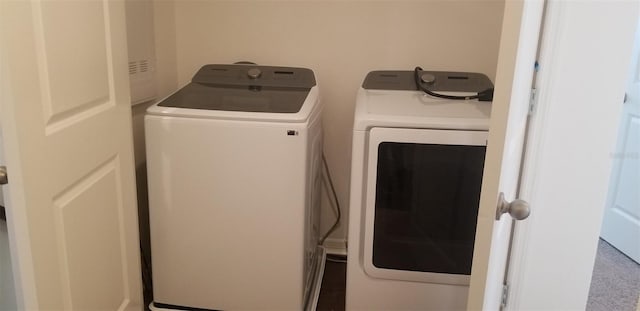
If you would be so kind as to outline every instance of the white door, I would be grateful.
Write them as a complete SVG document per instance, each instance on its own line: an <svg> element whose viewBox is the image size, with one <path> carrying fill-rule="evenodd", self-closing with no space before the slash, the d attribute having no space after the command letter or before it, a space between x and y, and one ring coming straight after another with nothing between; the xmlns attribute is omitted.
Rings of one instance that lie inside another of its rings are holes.
<svg viewBox="0 0 640 311"><path fill-rule="evenodd" d="M30 310L142 310L137 221L128 83L124 1L106 1L0 1L0 91L1 123L9 178L7 206L13 245L19 308Z"/></svg>
<svg viewBox="0 0 640 311"><path fill-rule="evenodd" d="M626 101L623 105L623 112L621 117L616 150L612 155L613 164L608 197L606 205L601 234L602 238L640 264L640 193L638 189L640 185L640 25L638 25L633 52L630 74L628 81Z"/></svg>
<svg viewBox="0 0 640 311"><path fill-rule="evenodd" d="M526 125L536 52L544 3L540 1L506 1L499 52L494 98L492 108L489 134L476 232L476 236L467 308L469 310L499 310L501 302L503 281L507 257L512 219L509 215L504 215L496 222L496 208L500 192L504 192L506 200L512 201L516 197L520 171L520 164L525 136Z"/></svg>

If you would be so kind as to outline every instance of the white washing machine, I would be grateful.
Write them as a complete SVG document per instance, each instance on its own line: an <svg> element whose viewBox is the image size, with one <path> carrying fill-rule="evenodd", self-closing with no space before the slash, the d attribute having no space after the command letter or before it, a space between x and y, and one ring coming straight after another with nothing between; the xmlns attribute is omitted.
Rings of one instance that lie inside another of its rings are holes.
<svg viewBox="0 0 640 311"><path fill-rule="evenodd" d="M466 308L469 281L491 106L490 102L474 100L456 100L436 98L416 89L416 72L411 71L373 71L368 74L357 96L353 140L348 246L346 310L461 310ZM422 86L440 95L467 96L493 88L491 81L482 74L445 72L419 72L426 81Z"/></svg>
<svg viewBox="0 0 640 311"><path fill-rule="evenodd" d="M200 69L189 84L159 103L150 107L145 118L154 303L157 308L191 308L225 310L302 310L314 289L313 281L319 256L317 252L322 150L321 109L314 74L310 69L248 65L206 65Z"/></svg>

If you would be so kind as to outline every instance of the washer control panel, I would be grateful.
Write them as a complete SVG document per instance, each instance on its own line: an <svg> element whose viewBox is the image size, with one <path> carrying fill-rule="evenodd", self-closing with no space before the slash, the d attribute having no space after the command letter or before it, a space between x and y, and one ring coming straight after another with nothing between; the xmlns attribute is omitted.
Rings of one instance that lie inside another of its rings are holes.
<svg viewBox="0 0 640 311"><path fill-rule="evenodd" d="M251 64L234 64L230 65L224 64L210 64L202 67L195 75L192 80L193 83L222 86L241 86L264 87L301 88L309 89L317 84L313 71L307 68L289 67L262 66Z"/></svg>

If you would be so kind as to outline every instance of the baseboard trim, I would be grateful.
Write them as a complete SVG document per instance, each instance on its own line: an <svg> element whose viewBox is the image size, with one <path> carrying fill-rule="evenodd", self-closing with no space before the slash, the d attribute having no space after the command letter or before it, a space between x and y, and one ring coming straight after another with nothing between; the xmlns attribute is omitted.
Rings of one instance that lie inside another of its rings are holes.
<svg viewBox="0 0 640 311"><path fill-rule="evenodd" d="M346 239L334 238L327 238L324 242L323 246L328 254L332 255L336 255L347 256L347 243Z"/></svg>

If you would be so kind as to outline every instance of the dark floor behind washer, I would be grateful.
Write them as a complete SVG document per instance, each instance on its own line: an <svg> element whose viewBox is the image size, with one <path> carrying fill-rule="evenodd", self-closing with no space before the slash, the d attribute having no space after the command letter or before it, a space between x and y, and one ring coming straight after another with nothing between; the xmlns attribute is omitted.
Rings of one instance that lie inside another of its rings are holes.
<svg viewBox="0 0 640 311"><path fill-rule="evenodd" d="M346 278L346 259L329 255L326 262L324 275L317 307L317 311L340 311L345 310ZM345 261L343 262L336 262L338 261Z"/></svg>
<svg viewBox="0 0 640 311"><path fill-rule="evenodd" d="M342 257L337 257L329 255L325 265L325 270L316 311L345 311L346 280L346 258ZM145 310L149 311L148 305L152 301L151 294L148 298L145 294ZM336 262L338 261L345 261L343 262ZM337 261L331 261L332 259Z"/></svg>

